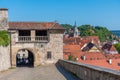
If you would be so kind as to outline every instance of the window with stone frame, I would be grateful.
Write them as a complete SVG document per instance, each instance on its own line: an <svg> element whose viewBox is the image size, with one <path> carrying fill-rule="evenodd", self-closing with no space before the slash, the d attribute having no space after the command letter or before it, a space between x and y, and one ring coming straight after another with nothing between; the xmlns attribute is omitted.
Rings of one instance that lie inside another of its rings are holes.
<svg viewBox="0 0 120 80"><path fill-rule="evenodd" d="M52 57L51 51L48 51L47 54L47 59L51 59Z"/></svg>

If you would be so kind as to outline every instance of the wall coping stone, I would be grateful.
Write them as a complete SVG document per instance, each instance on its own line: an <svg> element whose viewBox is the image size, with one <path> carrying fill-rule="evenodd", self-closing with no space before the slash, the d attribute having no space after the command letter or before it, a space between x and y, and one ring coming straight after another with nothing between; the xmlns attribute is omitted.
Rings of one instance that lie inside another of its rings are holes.
<svg viewBox="0 0 120 80"><path fill-rule="evenodd" d="M107 68L103 67L97 66L92 65L83 63L70 61L66 60L60 60L58 61L63 61L67 63L70 63L74 65L78 65L84 67L98 71L103 72L104 72L116 75L120 76L120 71Z"/></svg>

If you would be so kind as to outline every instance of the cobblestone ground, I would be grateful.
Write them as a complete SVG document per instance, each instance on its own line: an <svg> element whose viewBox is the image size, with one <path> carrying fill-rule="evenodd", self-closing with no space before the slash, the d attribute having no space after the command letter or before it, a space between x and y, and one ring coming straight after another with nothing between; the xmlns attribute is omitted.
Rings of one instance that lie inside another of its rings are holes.
<svg viewBox="0 0 120 80"><path fill-rule="evenodd" d="M3 72L0 73L0 80L80 80L78 79L74 76L72 75L68 72L62 68L58 66L57 68L55 65L48 65L46 66L41 66L33 68L24 67L13 69Z"/></svg>

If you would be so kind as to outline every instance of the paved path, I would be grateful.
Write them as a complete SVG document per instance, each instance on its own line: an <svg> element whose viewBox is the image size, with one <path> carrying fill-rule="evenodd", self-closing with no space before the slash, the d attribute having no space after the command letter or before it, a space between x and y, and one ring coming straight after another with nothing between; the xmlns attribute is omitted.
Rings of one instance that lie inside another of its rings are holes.
<svg viewBox="0 0 120 80"><path fill-rule="evenodd" d="M13 69L0 73L0 80L80 80L78 79L74 76L72 75L68 72L62 68L58 66L57 68L55 65L48 65L46 66L41 66L33 68L24 67Z"/></svg>

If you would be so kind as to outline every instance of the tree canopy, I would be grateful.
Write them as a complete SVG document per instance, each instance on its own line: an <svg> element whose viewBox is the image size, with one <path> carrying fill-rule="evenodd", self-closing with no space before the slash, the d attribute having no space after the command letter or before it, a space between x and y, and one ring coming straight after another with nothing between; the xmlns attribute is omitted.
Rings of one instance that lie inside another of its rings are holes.
<svg viewBox="0 0 120 80"><path fill-rule="evenodd" d="M114 44L114 45L120 55L120 43L116 43L118 44Z"/></svg>
<svg viewBox="0 0 120 80"><path fill-rule="evenodd" d="M0 31L0 46L8 46L10 42L10 37L7 31Z"/></svg>
<svg viewBox="0 0 120 80"><path fill-rule="evenodd" d="M112 35L113 35L111 31L109 31L106 27L100 26L93 26L86 24L84 25L78 26L78 30L80 31L80 36L98 36L101 42L108 40L109 41L113 39ZM66 30L68 34L69 32L69 28L73 28L74 26L67 24L62 24L62 25Z"/></svg>
<svg viewBox="0 0 120 80"><path fill-rule="evenodd" d="M106 27L98 26L84 25L80 25L82 26L78 27L80 31L80 36L99 36L100 41L102 41L102 42L107 40L109 40L107 41L112 40L112 32L109 31Z"/></svg>
<svg viewBox="0 0 120 80"><path fill-rule="evenodd" d="M72 28L73 28L73 26L69 24L61 24L61 26L62 26L66 29L66 33L70 34L69 33L69 29Z"/></svg>

